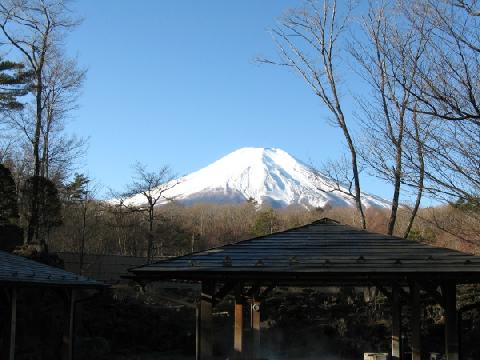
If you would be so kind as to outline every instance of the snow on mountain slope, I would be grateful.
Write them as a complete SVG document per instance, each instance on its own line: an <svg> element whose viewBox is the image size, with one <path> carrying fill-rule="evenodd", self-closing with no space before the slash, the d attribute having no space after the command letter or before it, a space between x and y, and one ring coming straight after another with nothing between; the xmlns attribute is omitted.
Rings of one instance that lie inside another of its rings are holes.
<svg viewBox="0 0 480 360"><path fill-rule="evenodd" d="M201 203L240 203L252 198L260 204L269 205L277 208L292 205L299 205L309 207L323 207L328 204L332 206L353 207L354 203L352 199L338 191L333 191L334 183L326 177L313 171L309 166L299 161L281 149L273 148L242 148L229 154L200 170L178 179L178 184L163 195L168 198L173 198L177 201L186 204ZM382 207L389 207L388 202L375 196L363 194L362 201L365 206ZM145 204L145 198L141 195L137 195L127 200L126 204L137 205Z"/></svg>

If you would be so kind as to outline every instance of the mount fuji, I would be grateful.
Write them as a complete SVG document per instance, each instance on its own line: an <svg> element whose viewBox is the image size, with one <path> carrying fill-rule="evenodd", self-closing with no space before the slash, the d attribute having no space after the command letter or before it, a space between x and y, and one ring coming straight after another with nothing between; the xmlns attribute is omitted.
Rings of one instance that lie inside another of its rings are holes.
<svg viewBox="0 0 480 360"><path fill-rule="evenodd" d="M354 202L352 198L340 191L334 191L336 185L333 180L319 173L281 149L275 148L241 148L223 157L204 168L175 180L176 185L164 193L165 197L187 205L198 203L213 203L217 204L242 203L252 198L260 205L264 205L276 208L281 208L293 205L307 207L355 207ZM386 208L390 206L387 201L373 195L363 193L362 202L365 207ZM126 200L126 204L133 205L141 205L145 203L144 195L138 194Z"/></svg>

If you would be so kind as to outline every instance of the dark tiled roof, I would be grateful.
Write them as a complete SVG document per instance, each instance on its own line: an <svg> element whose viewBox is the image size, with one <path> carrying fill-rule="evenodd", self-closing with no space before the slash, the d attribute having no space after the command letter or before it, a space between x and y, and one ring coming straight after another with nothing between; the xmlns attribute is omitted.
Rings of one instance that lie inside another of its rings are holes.
<svg viewBox="0 0 480 360"><path fill-rule="evenodd" d="M436 247L397 237L374 233L341 224L329 219L323 219L305 226L216 248L142 266L129 270L138 278L165 278L194 279L240 277L269 279L336 278L353 278L363 276L363 278L405 278L415 275L427 277L435 275L442 279L453 278L458 281L470 279L480 282L480 257L444 248Z"/></svg>
<svg viewBox="0 0 480 360"><path fill-rule="evenodd" d="M19 256L14 255L0 250L0 283L34 285L65 286L96 287L103 286L103 284L92 279L85 277L50 266Z"/></svg>

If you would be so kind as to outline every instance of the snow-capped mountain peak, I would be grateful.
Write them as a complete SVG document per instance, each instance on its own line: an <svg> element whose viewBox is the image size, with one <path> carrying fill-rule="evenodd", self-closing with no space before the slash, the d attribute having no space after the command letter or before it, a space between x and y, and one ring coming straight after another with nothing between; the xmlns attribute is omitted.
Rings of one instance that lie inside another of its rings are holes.
<svg viewBox="0 0 480 360"><path fill-rule="evenodd" d="M269 205L273 207L285 207L291 205L300 205L308 207L323 207L327 205L349 207L355 206L353 200L341 192L335 191L335 184L328 178L314 171L308 166L281 149L275 148L253 148L249 147L239 149L223 157L204 168L178 179L178 184L164 194L166 198L173 198L177 201L187 204L200 203L239 203L244 202L251 198L256 200L257 204ZM363 194L362 201L365 206L388 207L388 202L371 195ZM145 200L142 195L136 195L127 201L131 204L143 204Z"/></svg>

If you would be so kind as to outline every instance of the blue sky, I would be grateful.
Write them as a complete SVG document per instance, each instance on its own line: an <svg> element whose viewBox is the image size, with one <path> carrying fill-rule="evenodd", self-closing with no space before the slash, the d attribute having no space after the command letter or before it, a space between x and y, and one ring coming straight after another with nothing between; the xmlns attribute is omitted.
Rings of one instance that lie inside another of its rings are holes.
<svg viewBox="0 0 480 360"><path fill-rule="evenodd" d="M275 48L267 30L286 9L300 3L293 0L193 1L112 1L81 0L75 3L75 10L85 21L67 40L68 53L79 58L80 64L89 70L78 110L69 128L72 132L89 138L89 149L81 169L105 187L120 189L130 180L132 173L131 165L136 161L141 161L153 169L169 164L179 176L196 170L238 148L248 146L281 148L303 161L318 164L338 156L343 149L341 132L324 121L329 116L323 106L297 75L283 68L254 63L255 56L275 56ZM376 179L366 176L363 189L390 199L390 187ZM348 92L357 90L363 85L354 80L344 94L347 113L353 112L353 102ZM344 77L351 77L346 67Z"/></svg>

